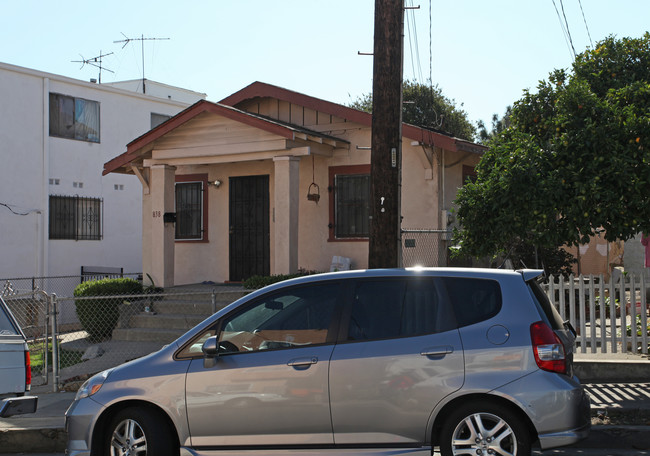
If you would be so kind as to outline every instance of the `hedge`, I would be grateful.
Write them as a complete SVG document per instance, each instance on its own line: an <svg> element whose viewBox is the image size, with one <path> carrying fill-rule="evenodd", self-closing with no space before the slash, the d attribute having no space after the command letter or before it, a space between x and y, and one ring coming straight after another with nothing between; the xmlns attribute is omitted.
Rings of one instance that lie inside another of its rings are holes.
<svg viewBox="0 0 650 456"><path fill-rule="evenodd" d="M143 288L141 283L133 279L127 278L117 278L115 279L103 279L84 282L77 286L74 291L74 297L93 297L110 296L112 298L75 300L76 312L83 329L87 332L90 340L96 342L110 337L119 319L119 306L123 300L114 297L118 295L130 295L143 293Z"/></svg>

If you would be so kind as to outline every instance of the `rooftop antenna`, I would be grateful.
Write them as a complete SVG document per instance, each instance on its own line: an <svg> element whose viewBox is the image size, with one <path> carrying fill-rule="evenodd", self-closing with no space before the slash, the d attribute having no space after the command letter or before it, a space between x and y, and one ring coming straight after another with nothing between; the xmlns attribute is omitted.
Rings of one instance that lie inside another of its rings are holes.
<svg viewBox="0 0 650 456"><path fill-rule="evenodd" d="M142 79L143 93L146 93L145 80L145 69L144 46L144 41L155 40L168 40L171 38L164 38L144 37L142 34L140 38L131 38L127 37L123 32L122 34L125 39L123 40L114 41L114 43L123 43L122 50L128 44L133 41L141 41L142 69Z"/></svg>
<svg viewBox="0 0 650 456"><path fill-rule="evenodd" d="M79 54L82 60L78 61L70 61L76 63L82 63L80 69L84 67L87 64L99 68L99 75L98 80L101 85L101 76L102 70L108 71L113 73L113 71L102 66L102 58L113 54L113 52L106 54L102 54L100 49L100 55L89 59L84 59L83 55Z"/></svg>

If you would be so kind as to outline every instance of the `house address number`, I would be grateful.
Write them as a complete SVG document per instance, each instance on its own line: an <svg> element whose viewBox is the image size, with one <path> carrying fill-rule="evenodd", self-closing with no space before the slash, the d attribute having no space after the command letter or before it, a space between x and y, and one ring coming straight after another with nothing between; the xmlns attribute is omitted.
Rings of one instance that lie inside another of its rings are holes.
<svg viewBox="0 0 650 456"><path fill-rule="evenodd" d="M162 217L162 211L153 211L153 218L158 218Z"/></svg>

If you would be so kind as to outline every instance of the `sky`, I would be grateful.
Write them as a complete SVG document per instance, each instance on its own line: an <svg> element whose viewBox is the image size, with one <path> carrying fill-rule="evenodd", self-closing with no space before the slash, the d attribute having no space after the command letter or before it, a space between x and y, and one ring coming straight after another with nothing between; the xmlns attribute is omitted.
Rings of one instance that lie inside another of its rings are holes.
<svg viewBox="0 0 650 456"><path fill-rule="evenodd" d="M142 53L144 49L144 75L147 79L208 94L206 99L217 102L257 80L345 105L372 91L373 57L357 54L373 52L374 0L193 0L182 2L166 0L92 1L0 0L0 62L85 80L100 78L98 68L78 62L110 53L102 59L102 83L143 78ZM404 78L428 84L430 79L474 121L481 120L490 126L492 114L500 114L522 96L524 89L535 90L539 80L545 79L553 69L570 67L573 57L570 42L578 55L607 36L640 37L650 29L650 0L405 0L408 6L420 7L406 12L404 47ZM119 40L142 38L165 38L115 44ZM564 31L567 23L571 42Z"/></svg>

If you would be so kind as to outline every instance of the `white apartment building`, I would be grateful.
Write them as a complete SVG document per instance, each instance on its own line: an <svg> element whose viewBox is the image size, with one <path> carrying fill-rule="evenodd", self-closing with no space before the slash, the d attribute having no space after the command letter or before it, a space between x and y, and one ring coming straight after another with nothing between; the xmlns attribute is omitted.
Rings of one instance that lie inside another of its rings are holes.
<svg viewBox="0 0 650 456"><path fill-rule="evenodd" d="M103 164L125 151L128 143L207 95L146 80L146 94L142 93L142 81L128 81L102 85L7 64L0 64L0 278L15 278L78 275L82 266L120 268L127 274L142 271L142 187L137 177L113 173L102 177Z"/></svg>

